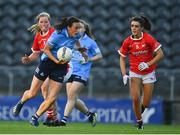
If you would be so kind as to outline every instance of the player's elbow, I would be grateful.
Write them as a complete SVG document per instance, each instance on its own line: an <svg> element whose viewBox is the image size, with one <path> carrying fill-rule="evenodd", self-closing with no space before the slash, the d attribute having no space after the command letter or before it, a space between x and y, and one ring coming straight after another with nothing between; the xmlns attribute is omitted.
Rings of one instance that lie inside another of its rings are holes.
<svg viewBox="0 0 180 135"><path fill-rule="evenodd" d="M48 51L49 52L50 51L50 47L47 45L46 45L43 50L43 51L46 55Z"/></svg>
<svg viewBox="0 0 180 135"><path fill-rule="evenodd" d="M103 59L103 55L101 54L99 54L99 60Z"/></svg>
<svg viewBox="0 0 180 135"><path fill-rule="evenodd" d="M96 60L94 61L98 61L102 59L104 57L100 54L99 53L96 57Z"/></svg>
<svg viewBox="0 0 180 135"><path fill-rule="evenodd" d="M159 48L156 53L156 55L155 56L157 60L158 58L158 61L164 58L164 54L161 48Z"/></svg>
<svg viewBox="0 0 180 135"><path fill-rule="evenodd" d="M164 54L162 50L160 50L159 53L159 59L163 59L164 58Z"/></svg>
<svg viewBox="0 0 180 135"><path fill-rule="evenodd" d="M164 53L162 51L161 58L162 60L164 57Z"/></svg>

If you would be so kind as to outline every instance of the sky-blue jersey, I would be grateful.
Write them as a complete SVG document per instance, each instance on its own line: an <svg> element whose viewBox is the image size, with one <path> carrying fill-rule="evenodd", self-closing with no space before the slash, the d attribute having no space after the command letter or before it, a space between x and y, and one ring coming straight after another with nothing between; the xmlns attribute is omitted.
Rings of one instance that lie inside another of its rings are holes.
<svg viewBox="0 0 180 135"><path fill-rule="evenodd" d="M80 52L76 50L74 50L73 53L73 59L72 57L71 62L73 69L73 73L71 74L77 75L82 77L80 78L86 81L89 77L90 72L92 64L92 62L89 62L85 64L81 64L80 62L83 58ZM81 47L83 47L87 48L87 53L89 58L90 58L96 55L101 53L101 52L96 42L87 35L85 34L83 38L79 40L81 45Z"/></svg>
<svg viewBox="0 0 180 135"><path fill-rule="evenodd" d="M59 31L54 31L50 37L49 38L47 42L48 45L52 47L51 52L56 59L57 57L57 53L58 49L64 46L69 47L71 49L73 49L75 44L78 39L79 41L80 36L79 35L73 36L75 37L71 37L69 36L66 28L62 29L59 33ZM42 61L47 60L48 57L44 52L41 57L41 59Z"/></svg>

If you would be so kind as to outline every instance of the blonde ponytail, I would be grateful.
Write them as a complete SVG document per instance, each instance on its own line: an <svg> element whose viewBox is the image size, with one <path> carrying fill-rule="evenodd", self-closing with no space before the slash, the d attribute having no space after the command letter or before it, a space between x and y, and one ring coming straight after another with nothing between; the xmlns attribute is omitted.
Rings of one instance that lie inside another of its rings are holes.
<svg viewBox="0 0 180 135"><path fill-rule="evenodd" d="M38 32L42 31L41 30L38 24L33 24L32 26L27 29L29 31L34 33L35 34Z"/></svg>

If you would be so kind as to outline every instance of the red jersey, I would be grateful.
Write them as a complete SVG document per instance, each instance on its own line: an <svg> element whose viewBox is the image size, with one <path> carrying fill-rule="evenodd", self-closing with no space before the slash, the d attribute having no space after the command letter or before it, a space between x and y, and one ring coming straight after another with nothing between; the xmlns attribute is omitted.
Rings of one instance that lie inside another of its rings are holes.
<svg viewBox="0 0 180 135"><path fill-rule="evenodd" d="M153 59L153 53L157 51L161 46L161 44L154 39L151 35L145 32L143 32L142 38L138 39L133 39L132 36L127 37L124 41L122 45L119 50L119 52L122 57L126 57L126 55L129 55L130 69L130 71L134 72L138 74L142 74L142 75L150 73L154 70L155 70L156 66L157 65L153 65L146 69L142 71L141 72L138 68L139 63L142 62L148 62Z"/></svg>
<svg viewBox="0 0 180 135"><path fill-rule="evenodd" d="M41 35L41 33L40 32L36 33L33 44L31 49L32 49L33 52L39 52L43 49L44 49L45 46L48 39L55 30L53 30L55 29L51 27L47 33L45 35Z"/></svg>

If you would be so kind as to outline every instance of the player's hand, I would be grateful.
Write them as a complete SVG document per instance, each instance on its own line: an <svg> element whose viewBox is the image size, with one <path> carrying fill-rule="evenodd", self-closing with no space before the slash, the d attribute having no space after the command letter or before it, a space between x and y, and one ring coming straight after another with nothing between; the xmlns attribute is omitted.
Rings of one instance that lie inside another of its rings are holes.
<svg viewBox="0 0 180 135"><path fill-rule="evenodd" d="M143 62L142 62L138 65L138 69L141 71L145 70L145 69L149 68L149 65L147 63Z"/></svg>
<svg viewBox="0 0 180 135"><path fill-rule="evenodd" d="M88 62L89 58L87 54L84 52L83 51L82 55L86 62Z"/></svg>
<svg viewBox="0 0 180 135"><path fill-rule="evenodd" d="M82 53L87 51L87 48L83 47L80 47L76 49Z"/></svg>
<svg viewBox="0 0 180 135"><path fill-rule="evenodd" d="M30 63L30 59L26 53L25 56L22 57L21 60L23 64L27 64Z"/></svg>
<svg viewBox="0 0 180 135"><path fill-rule="evenodd" d="M56 63L58 64L67 64L69 62L61 60Z"/></svg>
<svg viewBox="0 0 180 135"><path fill-rule="evenodd" d="M84 60L86 59L83 57L80 61L81 64L85 64L90 60L88 59Z"/></svg>
<svg viewBox="0 0 180 135"><path fill-rule="evenodd" d="M123 81L124 85L126 85L128 81L129 77L128 75L124 75L123 77Z"/></svg>

